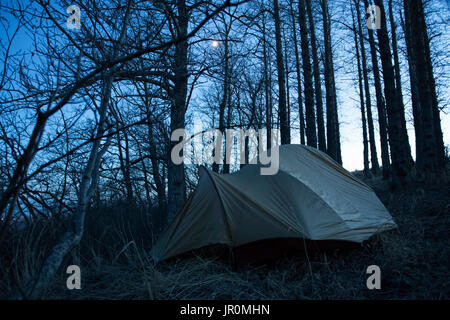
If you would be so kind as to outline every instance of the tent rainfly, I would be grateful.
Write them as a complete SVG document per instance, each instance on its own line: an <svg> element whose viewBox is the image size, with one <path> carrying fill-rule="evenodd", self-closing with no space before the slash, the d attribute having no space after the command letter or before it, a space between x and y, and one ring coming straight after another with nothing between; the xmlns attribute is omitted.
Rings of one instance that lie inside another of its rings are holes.
<svg viewBox="0 0 450 320"><path fill-rule="evenodd" d="M334 240L361 243L377 233L397 227L389 213L370 187L355 177L322 151L303 145L281 145L279 151L279 172L274 175L260 175L260 165L246 165L238 172L230 174L217 174L201 166L198 185L196 189L165 230L150 253L157 262L195 249L214 244L224 244L234 248L260 240L287 238L315 240Z"/></svg>

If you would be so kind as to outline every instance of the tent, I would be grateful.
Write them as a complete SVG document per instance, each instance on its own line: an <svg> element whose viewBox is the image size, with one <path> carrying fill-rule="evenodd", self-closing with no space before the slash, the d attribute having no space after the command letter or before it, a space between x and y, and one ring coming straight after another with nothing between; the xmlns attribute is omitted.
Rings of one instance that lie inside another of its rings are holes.
<svg viewBox="0 0 450 320"><path fill-rule="evenodd" d="M356 178L323 152L305 145L281 145L279 151L279 172L274 175L260 175L260 165L246 165L240 171L230 174L217 174L201 166L198 186L165 230L151 251L153 258L160 261L196 249L215 244L223 244L234 248L259 241L284 239L335 240L361 243L377 233L397 227L389 213L370 187Z"/></svg>

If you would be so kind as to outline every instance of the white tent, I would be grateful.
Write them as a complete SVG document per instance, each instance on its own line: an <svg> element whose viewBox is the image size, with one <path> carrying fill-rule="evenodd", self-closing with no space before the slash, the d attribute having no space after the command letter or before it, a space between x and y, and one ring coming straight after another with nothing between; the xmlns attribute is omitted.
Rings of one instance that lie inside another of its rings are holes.
<svg viewBox="0 0 450 320"><path fill-rule="evenodd" d="M281 145L279 152L279 172L275 175L260 175L260 165L246 165L238 172L231 174L218 174L202 167L197 188L163 233L151 252L155 260L159 261L195 249L214 244L223 244L234 247L264 239L297 238L316 240L342 240L360 243L377 233L397 227L392 217L370 187L356 178L324 153L313 148L301 145Z"/></svg>

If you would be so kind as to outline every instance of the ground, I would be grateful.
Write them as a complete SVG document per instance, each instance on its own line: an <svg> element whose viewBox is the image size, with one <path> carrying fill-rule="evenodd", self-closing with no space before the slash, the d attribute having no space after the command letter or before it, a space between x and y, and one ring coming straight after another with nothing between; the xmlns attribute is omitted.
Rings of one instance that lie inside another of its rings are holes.
<svg viewBox="0 0 450 320"><path fill-rule="evenodd" d="M156 238L156 233L149 237L148 227L142 216L132 223L121 218L119 222L112 218L112 212L91 213L94 221L87 224L87 231L82 245L64 263L68 265L74 262L80 264L82 271L82 290L68 290L66 286L67 275L62 267L57 278L40 297L44 299L259 299L450 299L450 269L450 183L434 186L413 185L402 191L391 191L382 179L368 180L400 228L375 236L365 248L313 253L280 259L271 264L253 267L238 271L234 270L226 260L197 254L155 266L148 254L149 238ZM366 286L367 275L366 270L369 265L378 265L381 270L381 290L368 290ZM116 216L128 217L130 213L124 209L122 213L114 212ZM99 218L108 213L108 219Z"/></svg>

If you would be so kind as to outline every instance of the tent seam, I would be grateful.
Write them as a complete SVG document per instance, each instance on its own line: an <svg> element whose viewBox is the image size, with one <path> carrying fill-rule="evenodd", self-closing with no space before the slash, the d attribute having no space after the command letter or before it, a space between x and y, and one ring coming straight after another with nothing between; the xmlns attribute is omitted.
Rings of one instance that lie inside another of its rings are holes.
<svg viewBox="0 0 450 320"><path fill-rule="evenodd" d="M223 212L223 216L227 231L227 232L232 244L234 245L234 242L229 222L226 216L226 212L224 204L214 179L213 178L211 174L207 168L204 168L208 175L213 185L220 202Z"/></svg>

